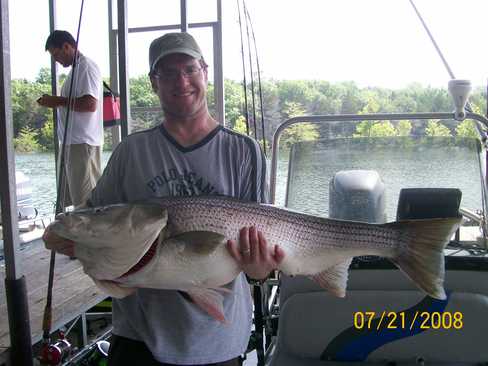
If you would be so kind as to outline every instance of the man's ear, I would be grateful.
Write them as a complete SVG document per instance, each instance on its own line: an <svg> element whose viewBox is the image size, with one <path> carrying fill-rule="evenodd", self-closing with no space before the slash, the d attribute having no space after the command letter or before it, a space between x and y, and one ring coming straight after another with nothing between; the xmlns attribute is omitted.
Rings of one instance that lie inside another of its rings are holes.
<svg viewBox="0 0 488 366"><path fill-rule="evenodd" d="M70 50L74 50L75 47L68 43L69 42L64 42L61 47L62 50L66 53L68 53L72 51Z"/></svg>

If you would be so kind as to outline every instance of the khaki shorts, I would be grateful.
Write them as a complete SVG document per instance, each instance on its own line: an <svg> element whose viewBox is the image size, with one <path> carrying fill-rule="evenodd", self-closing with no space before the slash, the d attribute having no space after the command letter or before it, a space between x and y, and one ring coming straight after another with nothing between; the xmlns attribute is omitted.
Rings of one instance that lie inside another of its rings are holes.
<svg viewBox="0 0 488 366"><path fill-rule="evenodd" d="M92 190L95 186L102 173L101 168L101 146L93 146L86 144L74 144L66 146L67 159L65 160L67 183L68 182L65 199L65 206L74 205L76 208L82 205L89 197Z"/></svg>

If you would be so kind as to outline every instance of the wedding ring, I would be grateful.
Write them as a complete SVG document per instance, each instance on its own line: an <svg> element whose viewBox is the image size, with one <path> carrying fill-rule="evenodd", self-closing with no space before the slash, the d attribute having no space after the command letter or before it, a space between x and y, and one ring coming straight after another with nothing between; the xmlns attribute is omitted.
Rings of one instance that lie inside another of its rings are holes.
<svg viewBox="0 0 488 366"><path fill-rule="evenodd" d="M247 248L243 250L240 252L243 254L249 254L250 252L250 248Z"/></svg>

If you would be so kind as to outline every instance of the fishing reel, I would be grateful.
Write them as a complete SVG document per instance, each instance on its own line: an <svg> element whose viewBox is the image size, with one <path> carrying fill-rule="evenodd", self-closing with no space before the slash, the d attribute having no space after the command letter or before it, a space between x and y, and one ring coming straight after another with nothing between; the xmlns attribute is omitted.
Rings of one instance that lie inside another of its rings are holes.
<svg viewBox="0 0 488 366"><path fill-rule="evenodd" d="M107 341L103 340L96 342L96 347L95 345L94 350L89 357L87 363L85 363L85 365L90 366L106 366L108 361L108 353L110 345L111 344Z"/></svg>
<svg viewBox="0 0 488 366"><path fill-rule="evenodd" d="M40 365L50 365L54 366L59 365L70 356L73 350L71 343L65 338L64 333L61 333L59 339L55 343L51 343L45 342L42 346L39 357Z"/></svg>

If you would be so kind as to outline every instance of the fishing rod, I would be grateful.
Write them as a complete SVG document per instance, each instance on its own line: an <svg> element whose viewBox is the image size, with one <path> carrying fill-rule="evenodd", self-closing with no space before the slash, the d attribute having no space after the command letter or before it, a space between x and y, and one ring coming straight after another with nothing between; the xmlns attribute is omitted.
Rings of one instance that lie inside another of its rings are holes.
<svg viewBox="0 0 488 366"><path fill-rule="evenodd" d="M257 70L258 82L258 86L260 102L261 121L261 125L263 142L263 147L264 153L266 156L266 137L265 133L264 114L263 98L261 78L260 75L261 75L260 66L257 47L255 35L253 26L251 18L246 6L245 9L246 15L248 18L251 29L251 33L253 38L253 42L255 50L255 54Z"/></svg>
<svg viewBox="0 0 488 366"><path fill-rule="evenodd" d="M257 366L263 366L265 363L265 327L264 318L265 298L263 287L259 283L253 285L254 319L254 325L255 347L257 358ZM252 54L250 42L249 24L250 20L245 1L243 0L243 10L245 18L248 50L251 82L251 93L252 101L253 121L254 137L258 141L256 118L255 91L253 71ZM264 128L262 132L264 138Z"/></svg>
<svg viewBox="0 0 488 366"><path fill-rule="evenodd" d="M84 3L84 0L81 0L81 3L75 47L74 55L72 63L71 77L66 110L66 116L59 160L57 186L56 209L56 214L63 212L65 208L66 183L65 159L68 131L71 126L69 122L70 114L74 106L73 92L77 69L76 66L78 55L78 47ZM41 350L41 356L45 356L49 361L49 350L50 336L52 321L52 295L56 252L51 250L49 273L46 300L42 325L42 337L43 347Z"/></svg>
<svg viewBox="0 0 488 366"><path fill-rule="evenodd" d="M249 127L248 101L247 100L247 91L246 70L245 63L244 46L241 17L241 12L240 7L239 0L235 0L237 1L238 13L239 28L240 32L241 48L241 56L243 72L243 80L244 102L244 110L246 125L246 130L248 136L250 134Z"/></svg>
<svg viewBox="0 0 488 366"><path fill-rule="evenodd" d="M416 14L423 26L431 41L447 71L451 79L455 79L455 76L440 48L434 38L422 16L416 6L413 0L409 0L409 1L413 8ZM470 105L469 100L466 105L466 109L468 112L472 112L472 109Z"/></svg>
<svg viewBox="0 0 488 366"><path fill-rule="evenodd" d="M243 10L245 19L247 38L248 51L249 61L250 72L251 90L252 109L253 115L253 122L254 136L256 140L258 139L257 132L256 117L255 96L254 79L253 70L252 55L250 41L248 18L246 15L247 10L246 7L245 0L243 0Z"/></svg>

